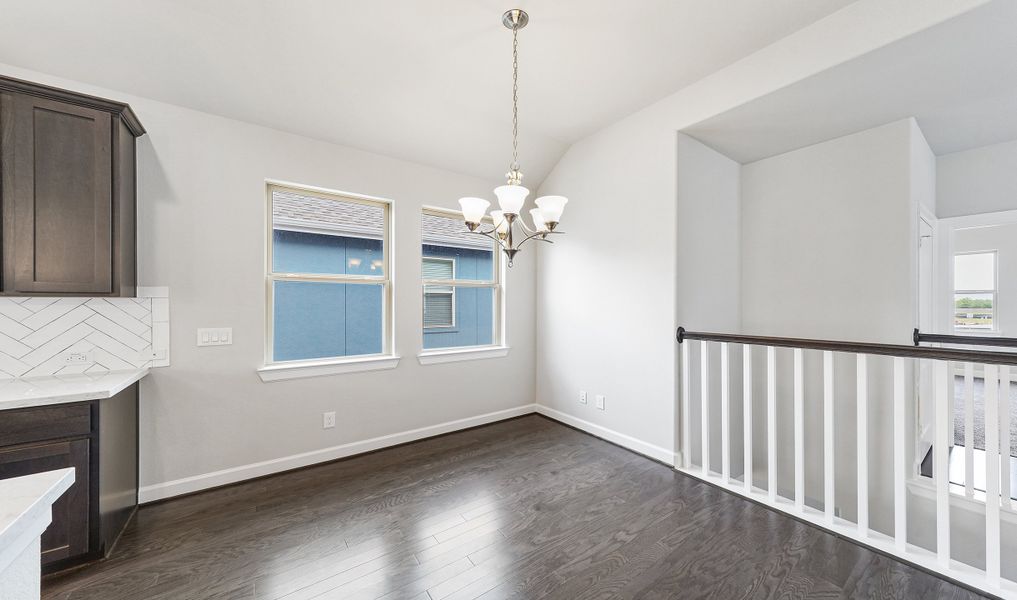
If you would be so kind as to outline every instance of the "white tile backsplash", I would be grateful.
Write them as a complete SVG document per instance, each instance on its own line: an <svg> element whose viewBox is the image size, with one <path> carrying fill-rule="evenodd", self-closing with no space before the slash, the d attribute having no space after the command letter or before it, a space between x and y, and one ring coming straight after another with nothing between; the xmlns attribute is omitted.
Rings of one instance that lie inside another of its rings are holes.
<svg viewBox="0 0 1017 600"><path fill-rule="evenodd" d="M79 373L99 373L169 365L169 293L166 287L140 287L136 298L0 297L0 379ZM84 362L68 362L71 354L85 355Z"/></svg>

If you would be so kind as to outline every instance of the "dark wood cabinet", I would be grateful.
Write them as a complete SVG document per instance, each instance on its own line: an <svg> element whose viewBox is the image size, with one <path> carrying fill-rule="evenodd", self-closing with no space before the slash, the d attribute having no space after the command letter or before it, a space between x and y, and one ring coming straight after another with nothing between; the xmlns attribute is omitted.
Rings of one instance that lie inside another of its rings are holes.
<svg viewBox="0 0 1017 600"><path fill-rule="evenodd" d="M0 194L2 198L2 293L6 295L39 295L54 294L134 296L136 281L135 205L136 201L135 138L145 132L128 105L25 82L0 77Z"/></svg>
<svg viewBox="0 0 1017 600"><path fill-rule="evenodd" d="M42 564L46 565L75 556L87 554L89 546L89 517L88 502L89 480L89 441L85 438L45 443L0 451L0 479L15 477L70 467L75 468L75 483L52 505L52 523L42 535Z"/></svg>
<svg viewBox="0 0 1017 600"><path fill-rule="evenodd" d="M42 564L45 572L51 572L101 558L107 555L136 509L138 485L138 384L134 384L111 398L82 402L0 411L0 479L70 467L75 468L75 483L53 506L52 522L42 536Z"/></svg>

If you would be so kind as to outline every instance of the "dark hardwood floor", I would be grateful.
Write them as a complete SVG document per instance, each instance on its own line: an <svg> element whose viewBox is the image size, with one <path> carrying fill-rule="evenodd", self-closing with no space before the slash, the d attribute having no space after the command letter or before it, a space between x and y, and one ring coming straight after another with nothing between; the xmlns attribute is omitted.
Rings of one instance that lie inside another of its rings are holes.
<svg viewBox="0 0 1017 600"><path fill-rule="evenodd" d="M67 600L176 599L196 600L409 598L415 600L461 599L712 598L973 598L977 595L928 574L676 472L667 467L539 416L530 416L141 508L109 560L75 572L47 578L43 598Z"/></svg>

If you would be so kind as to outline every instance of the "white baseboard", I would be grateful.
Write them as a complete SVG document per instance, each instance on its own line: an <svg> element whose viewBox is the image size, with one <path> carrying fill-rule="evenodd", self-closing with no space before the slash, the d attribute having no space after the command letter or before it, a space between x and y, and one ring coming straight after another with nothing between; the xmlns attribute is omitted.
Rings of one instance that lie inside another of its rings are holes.
<svg viewBox="0 0 1017 600"><path fill-rule="evenodd" d="M139 502L143 504L276 473L351 456L425 438L452 432L536 412L534 403L517 407L356 442L231 468L156 484L143 486L139 491Z"/></svg>
<svg viewBox="0 0 1017 600"><path fill-rule="evenodd" d="M672 451L615 431L537 403L536 412L550 418L588 433L671 466L676 465L676 453Z"/></svg>

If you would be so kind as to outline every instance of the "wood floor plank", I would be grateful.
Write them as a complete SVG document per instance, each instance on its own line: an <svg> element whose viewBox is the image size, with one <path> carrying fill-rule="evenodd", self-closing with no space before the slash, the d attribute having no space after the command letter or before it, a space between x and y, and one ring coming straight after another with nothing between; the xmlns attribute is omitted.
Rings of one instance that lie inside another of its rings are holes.
<svg viewBox="0 0 1017 600"><path fill-rule="evenodd" d="M670 468L539 416L529 416L142 507L109 559L83 569L45 578L43 590L45 600L301 600L403 598L418 600L634 598L925 598L974 599L977 594L683 475Z"/></svg>

